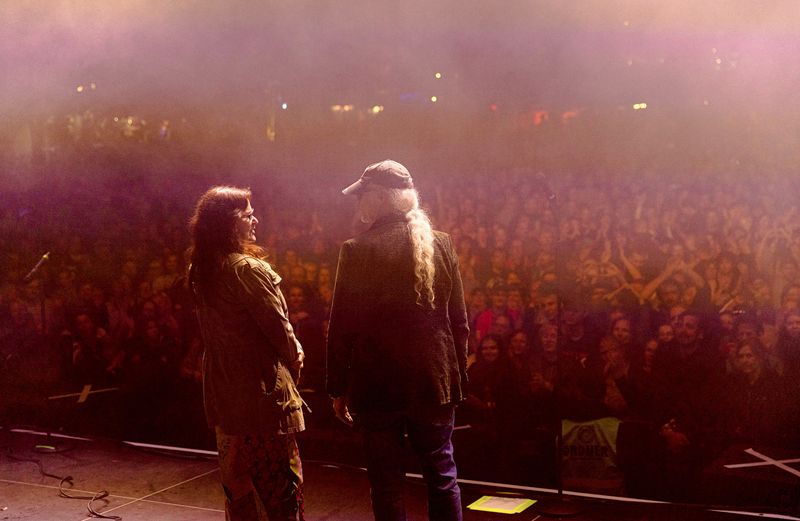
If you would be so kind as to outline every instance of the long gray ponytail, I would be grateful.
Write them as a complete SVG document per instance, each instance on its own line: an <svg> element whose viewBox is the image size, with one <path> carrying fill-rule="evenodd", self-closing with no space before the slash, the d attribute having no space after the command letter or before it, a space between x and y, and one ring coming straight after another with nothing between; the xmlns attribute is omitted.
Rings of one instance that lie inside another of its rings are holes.
<svg viewBox="0 0 800 521"><path fill-rule="evenodd" d="M419 199L417 191L413 189L389 189L390 203L393 209L405 213L408 220L407 226L410 233L414 257L415 291L417 295L417 304L422 306L426 304L435 309L435 298L433 286L435 272L434 255L434 236L430 220L424 210L419 207Z"/></svg>

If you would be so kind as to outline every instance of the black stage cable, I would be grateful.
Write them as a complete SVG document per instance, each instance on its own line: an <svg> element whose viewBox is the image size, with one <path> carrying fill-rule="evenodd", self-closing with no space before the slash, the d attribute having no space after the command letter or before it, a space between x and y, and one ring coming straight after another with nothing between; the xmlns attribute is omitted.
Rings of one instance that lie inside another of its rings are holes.
<svg viewBox="0 0 800 521"><path fill-rule="evenodd" d="M62 477L46 472L41 461L34 458L21 458L13 455L8 447L6 455L9 459L21 462L30 462L36 464L42 476L59 480L58 496L67 499L79 499L88 500L87 509L91 517L103 519L110 519L116 521L122 521L122 516L108 516L94 510L93 505L95 501L103 500L110 494L105 489L95 493L91 496L69 495L64 488L64 484L67 483L72 487L74 486L73 477L71 476Z"/></svg>

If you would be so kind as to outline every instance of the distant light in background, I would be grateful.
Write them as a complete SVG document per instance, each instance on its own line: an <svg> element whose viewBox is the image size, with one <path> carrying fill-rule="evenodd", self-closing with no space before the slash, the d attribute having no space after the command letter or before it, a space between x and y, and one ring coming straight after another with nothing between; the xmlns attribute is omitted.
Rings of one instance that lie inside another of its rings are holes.
<svg viewBox="0 0 800 521"><path fill-rule="evenodd" d="M489 107L491 111L497 111L498 107L498 105L494 103L491 103Z"/></svg>
<svg viewBox="0 0 800 521"><path fill-rule="evenodd" d="M270 111L268 115L266 124L265 133L266 140L270 142L275 142L277 138L276 117L275 111Z"/></svg>
<svg viewBox="0 0 800 521"><path fill-rule="evenodd" d="M331 111L335 113L341 112L342 110L342 106L340 105L332 105L331 107Z"/></svg>
<svg viewBox="0 0 800 521"><path fill-rule="evenodd" d="M632 66L633 65L633 61L634 60L630 59L626 61L628 66Z"/></svg>
<svg viewBox="0 0 800 521"><path fill-rule="evenodd" d="M626 27L630 26L630 21L626 20L623 23L624 26Z"/></svg>
<svg viewBox="0 0 800 521"><path fill-rule="evenodd" d="M703 105L705 106L709 106L709 100L703 100Z"/></svg>
<svg viewBox="0 0 800 521"><path fill-rule="evenodd" d="M283 102L281 106L282 110L287 110L288 108L288 104Z"/></svg>
<svg viewBox="0 0 800 521"><path fill-rule="evenodd" d="M76 89L77 92L80 93L84 91L84 86L82 85L78 85Z"/></svg>
<svg viewBox="0 0 800 521"><path fill-rule="evenodd" d="M371 107L370 112L373 114L377 114L383 111L384 109L384 107L379 105L373 105L375 106Z"/></svg>
<svg viewBox="0 0 800 521"><path fill-rule="evenodd" d="M434 73L436 74L434 75L436 79L440 79L442 78L442 74L440 72L436 72L438 73Z"/></svg>
<svg viewBox="0 0 800 521"><path fill-rule="evenodd" d="M354 108L355 107L351 104L347 104L342 107L342 110L345 112L349 112L353 110Z"/></svg>
<svg viewBox="0 0 800 521"><path fill-rule="evenodd" d="M647 103L641 102L642 103L637 103L633 104L633 109L636 110L643 110L647 108Z"/></svg>
<svg viewBox="0 0 800 521"><path fill-rule="evenodd" d="M97 86L96 87L96 83L92 82L90 85L90 89L92 90L96 90Z"/></svg>
<svg viewBox="0 0 800 521"><path fill-rule="evenodd" d="M537 110L533 112L532 119L534 126L538 126L549 120L549 112L546 110Z"/></svg>
<svg viewBox="0 0 800 521"><path fill-rule="evenodd" d="M160 127L158 131L158 135L160 139L164 140L168 140L170 137L170 130L169 128L170 124L169 120L163 120Z"/></svg>
<svg viewBox="0 0 800 521"><path fill-rule="evenodd" d="M580 110L578 109L572 109L574 110L569 110L562 113L561 118L562 123L567 123L571 120L576 118L579 116Z"/></svg>
<svg viewBox="0 0 800 521"><path fill-rule="evenodd" d="M430 102L436 103L438 100L437 96L431 96L430 100L432 101Z"/></svg>

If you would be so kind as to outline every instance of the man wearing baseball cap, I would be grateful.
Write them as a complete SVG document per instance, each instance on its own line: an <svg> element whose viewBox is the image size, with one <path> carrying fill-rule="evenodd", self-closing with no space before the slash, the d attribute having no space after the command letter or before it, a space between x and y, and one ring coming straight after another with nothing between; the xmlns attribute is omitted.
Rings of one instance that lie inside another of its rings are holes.
<svg viewBox="0 0 800 521"><path fill-rule="evenodd" d="M408 169L397 161L387 160L369 165L358 180L343 190L344 195L356 195L359 219L370 228L341 246L332 306L327 349L327 386L337 418L360 428L363 437L375 520L406 520L402 494L404 475L404 434L419 459L428 489L429 519L461 521L462 509L451 440L455 405L462 400L466 374L468 323L457 259L449 235L432 229L426 213L419 207L418 196Z"/></svg>

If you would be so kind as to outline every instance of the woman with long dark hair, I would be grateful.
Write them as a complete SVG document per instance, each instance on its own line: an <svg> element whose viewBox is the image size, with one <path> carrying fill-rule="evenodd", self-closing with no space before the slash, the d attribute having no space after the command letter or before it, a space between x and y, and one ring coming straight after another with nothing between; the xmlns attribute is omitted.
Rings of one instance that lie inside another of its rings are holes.
<svg viewBox="0 0 800 521"><path fill-rule="evenodd" d="M258 520L257 495L263 504L271 521L302 519L302 472L298 449L294 434L304 429L301 401L296 385L304 355L287 317L287 305L278 288L281 279L262 258L262 250L255 244L257 219L253 214L250 190L218 185L210 189L200 198L190 224L192 238L191 261L188 279L196 302L204 349L203 368L203 392L206 415L209 426L215 429L220 465L220 474L226 498L226 518L231 521Z"/></svg>

